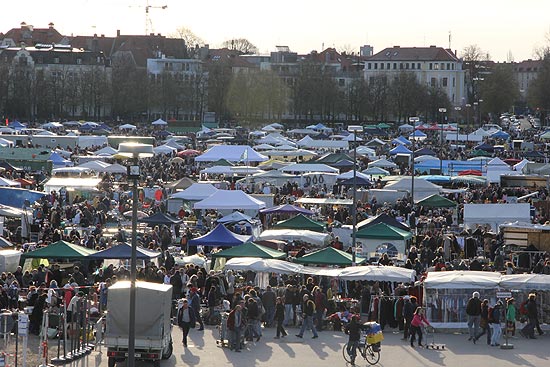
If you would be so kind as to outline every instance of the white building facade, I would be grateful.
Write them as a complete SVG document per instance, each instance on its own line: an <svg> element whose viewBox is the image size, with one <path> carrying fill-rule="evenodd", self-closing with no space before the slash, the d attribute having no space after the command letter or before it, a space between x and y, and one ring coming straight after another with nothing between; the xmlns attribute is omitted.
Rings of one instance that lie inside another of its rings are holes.
<svg viewBox="0 0 550 367"><path fill-rule="evenodd" d="M395 46L383 50L366 59L365 63L364 74L365 80L368 82L372 81L374 77L383 74L390 75L404 72L413 73L421 84L431 87L440 88L446 92L451 102L454 106L461 106L465 103L466 97L466 92L464 86L464 71L462 68L462 60L457 57L451 50L435 46L425 47L405 47Z"/></svg>

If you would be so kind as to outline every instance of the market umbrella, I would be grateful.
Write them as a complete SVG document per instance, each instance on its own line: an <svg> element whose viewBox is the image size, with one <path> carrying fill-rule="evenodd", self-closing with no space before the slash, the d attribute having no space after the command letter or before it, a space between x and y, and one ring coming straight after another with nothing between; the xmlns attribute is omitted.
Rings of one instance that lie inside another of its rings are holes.
<svg viewBox="0 0 550 367"><path fill-rule="evenodd" d="M191 149L187 149L177 153L177 156L180 157L196 156L201 154L201 152L197 150Z"/></svg>

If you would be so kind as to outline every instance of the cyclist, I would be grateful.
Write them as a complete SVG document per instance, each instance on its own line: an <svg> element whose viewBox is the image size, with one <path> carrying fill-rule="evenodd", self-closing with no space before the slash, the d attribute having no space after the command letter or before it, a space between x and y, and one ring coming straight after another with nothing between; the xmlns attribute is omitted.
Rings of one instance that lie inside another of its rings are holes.
<svg viewBox="0 0 550 367"><path fill-rule="evenodd" d="M357 348L359 344L361 335L361 329L362 325L359 322L359 316L353 316L350 321L346 327L346 332L349 336L347 346L347 352L349 355L351 364L354 365L357 352Z"/></svg>

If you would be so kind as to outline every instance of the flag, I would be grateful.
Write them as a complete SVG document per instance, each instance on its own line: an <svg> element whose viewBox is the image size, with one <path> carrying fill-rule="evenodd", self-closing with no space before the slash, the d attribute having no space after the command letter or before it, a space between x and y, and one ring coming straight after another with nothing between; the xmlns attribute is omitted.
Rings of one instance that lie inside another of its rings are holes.
<svg viewBox="0 0 550 367"><path fill-rule="evenodd" d="M248 157L248 147L246 147L242 153L240 157L240 162L247 161Z"/></svg>

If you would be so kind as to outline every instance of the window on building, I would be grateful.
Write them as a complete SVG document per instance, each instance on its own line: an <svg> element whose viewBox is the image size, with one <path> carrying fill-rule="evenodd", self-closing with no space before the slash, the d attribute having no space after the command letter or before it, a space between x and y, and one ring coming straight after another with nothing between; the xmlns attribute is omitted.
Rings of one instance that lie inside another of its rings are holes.
<svg viewBox="0 0 550 367"><path fill-rule="evenodd" d="M440 65L440 70L445 70L445 65L446 64L442 63Z"/></svg>
<svg viewBox="0 0 550 367"><path fill-rule="evenodd" d="M380 69L383 70L384 68L384 63L380 63Z"/></svg>
<svg viewBox="0 0 550 367"><path fill-rule="evenodd" d="M390 70L391 68L391 64L389 63L386 64L386 69Z"/></svg>
<svg viewBox="0 0 550 367"><path fill-rule="evenodd" d="M455 64L453 63L450 65L452 66L452 70L455 70Z"/></svg>
<svg viewBox="0 0 550 367"><path fill-rule="evenodd" d="M82 63L82 59L81 58L77 58L76 60L76 64L79 65L83 64Z"/></svg>
<svg viewBox="0 0 550 367"><path fill-rule="evenodd" d="M442 77L442 85L443 87L447 87L448 85L448 78L444 77L443 79Z"/></svg>
<svg viewBox="0 0 550 367"><path fill-rule="evenodd" d="M433 65L431 62L429 65L429 70L432 70L433 69Z"/></svg>
<svg viewBox="0 0 550 367"><path fill-rule="evenodd" d="M440 67L439 63L434 63L434 70L439 70L439 65Z"/></svg>
<svg viewBox="0 0 550 367"><path fill-rule="evenodd" d="M372 64L370 63L367 64L367 69L371 70L372 68Z"/></svg>
<svg viewBox="0 0 550 367"><path fill-rule="evenodd" d="M399 69L402 70L403 68L403 63L399 63Z"/></svg>
<svg viewBox="0 0 550 367"><path fill-rule="evenodd" d="M409 67L409 63L406 63L405 65L405 69L407 69L408 71Z"/></svg>
<svg viewBox="0 0 550 367"><path fill-rule="evenodd" d="M421 68L421 64L419 63L417 63L417 69L420 70Z"/></svg>
<svg viewBox="0 0 550 367"><path fill-rule="evenodd" d="M53 60L54 65L55 64L59 64L60 62L60 61L59 57L55 57Z"/></svg>
<svg viewBox="0 0 550 367"><path fill-rule="evenodd" d="M396 70L397 70L397 63L393 63L393 69Z"/></svg>
<svg viewBox="0 0 550 367"><path fill-rule="evenodd" d="M452 83L452 87L455 87L456 85L456 79L454 76L452 80L453 82Z"/></svg>
<svg viewBox="0 0 550 367"><path fill-rule="evenodd" d="M432 77L430 82L430 86L432 87L436 87L436 78Z"/></svg>
<svg viewBox="0 0 550 367"><path fill-rule="evenodd" d="M375 70L378 69L378 63L374 63L374 68Z"/></svg>

